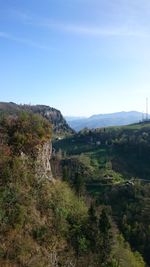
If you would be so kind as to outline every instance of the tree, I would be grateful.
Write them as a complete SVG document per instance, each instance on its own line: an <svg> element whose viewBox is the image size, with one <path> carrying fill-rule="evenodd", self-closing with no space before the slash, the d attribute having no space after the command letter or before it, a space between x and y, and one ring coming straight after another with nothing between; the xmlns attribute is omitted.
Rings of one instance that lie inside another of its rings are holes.
<svg viewBox="0 0 150 267"><path fill-rule="evenodd" d="M75 176L74 185L76 193L77 193L78 197L80 197L83 192L84 188L84 181L82 176L77 172L76 171Z"/></svg>
<svg viewBox="0 0 150 267"><path fill-rule="evenodd" d="M107 209L103 209L99 219L99 226L98 224L99 230L99 246L100 252L99 256L100 264L105 264L110 261L109 260L111 251L112 237L111 230L111 226L110 219L106 210Z"/></svg>
<svg viewBox="0 0 150 267"><path fill-rule="evenodd" d="M96 212L95 208L93 203L92 202L88 212L88 217L89 215L88 219L87 234L89 241L90 246L90 250L94 253L96 252L97 248L97 242L98 230L98 226Z"/></svg>

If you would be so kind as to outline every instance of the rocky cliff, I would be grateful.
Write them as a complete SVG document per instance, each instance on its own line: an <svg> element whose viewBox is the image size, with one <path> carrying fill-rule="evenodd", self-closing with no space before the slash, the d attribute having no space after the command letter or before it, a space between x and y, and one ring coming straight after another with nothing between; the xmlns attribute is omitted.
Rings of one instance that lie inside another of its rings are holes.
<svg viewBox="0 0 150 267"><path fill-rule="evenodd" d="M15 114L19 112L20 111L24 111L31 112L42 115L45 118L51 123L54 135L57 136L69 135L74 133L74 132L63 117L60 111L54 108L44 105L18 105L12 102L6 103L8 102L0 102L0 113L6 112L10 114Z"/></svg>
<svg viewBox="0 0 150 267"><path fill-rule="evenodd" d="M1 118L0 125L0 150L2 147L5 152L9 150L9 155L13 155L19 159L23 160L24 164L28 163L33 165L35 170L35 174L37 174L39 180L45 178L52 181L52 174L50 162L52 152L51 131L51 125L47 120L36 114L28 113L23 113L25 114L20 113L20 114L13 116L12 115L4 116L4 118Z"/></svg>
<svg viewBox="0 0 150 267"><path fill-rule="evenodd" d="M38 151L36 163L36 171L39 178L40 176L40 179L45 179L45 178L52 181L53 179L53 177L51 167L50 161L52 153L52 146L51 139L43 144L38 148Z"/></svg>
<svg viewBox="0 0 150 267"><path fill-rule="evenodd" d="M72 236L69 229L74 228L79 224L76 218L79 218L84 227L86 223L85 219L87 216L87 209L84 203L77 198L67 185L55 180L55 183L50 182L52 175L50 163L50 159L52 150L51 141L51 130L50 123L42 117L36 114L22 112L17 115L0 116L0 121L0 241L0 267L38 267L75 266L76 258L76 252L72 240ZM75 221L75 224L70 223Z"/></svg>

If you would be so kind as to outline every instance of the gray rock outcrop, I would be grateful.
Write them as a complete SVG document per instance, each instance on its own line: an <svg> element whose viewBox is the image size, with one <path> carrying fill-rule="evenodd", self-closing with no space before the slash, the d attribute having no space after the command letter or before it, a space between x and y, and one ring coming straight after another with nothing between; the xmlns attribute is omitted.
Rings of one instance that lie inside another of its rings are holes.
<svg viewBox="0 0 150 267"><path fill-rule="evenodd" d="M49 180L53 180L53 177L50 162L51 157L52 153L52 145L51 141L49 141L45 143L38 148L38 151L36 163L36 172L39 179L45 179L45 178Z"/></svg>

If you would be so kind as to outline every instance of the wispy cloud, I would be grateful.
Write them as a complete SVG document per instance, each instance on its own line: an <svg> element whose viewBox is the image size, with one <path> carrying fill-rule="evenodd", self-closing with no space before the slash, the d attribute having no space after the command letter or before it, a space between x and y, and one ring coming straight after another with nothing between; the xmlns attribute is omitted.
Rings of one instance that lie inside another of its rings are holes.
<svg viewBox="0 0 150 267"><path fill-rule="evenodd" d="M94 27L81 25L67 24L59 23L47 22L43 20L44 21L39 21L38 25L41 26L51 29L58 30L64 32L69 33L86 36L101 37L133 37L148 38L150 37L150 33L143 30L138 29L134 28L133 29L129 27L107 27L101 26L97 27L97 26Z"/></svg>
<svg viewBox="0 0 150 267"><path fill-rule="evenodd" d="M32 47L44 50L51 50L51 47L43 45L37 42L35 42L29 39L17 37L5 32L0 32L0 38L9 40L15 42L19 43Z"/></svg>
<svg viewBox="0 0 150 267"><path fill-rule="evenodd" d="M14 16L21 21L26 24L31 25L37 27L42 27L49 30L53 30L62 32L67 33L85 36L102 37L130 37L149 38L150 36L150 32L146 29L135 24L131 25L127 23L126 25L115 26L108 25L110 26L93 26L81 24L65 22L57 21L51 19L39 17L21 12L17 11L14 11Z"/></svg>

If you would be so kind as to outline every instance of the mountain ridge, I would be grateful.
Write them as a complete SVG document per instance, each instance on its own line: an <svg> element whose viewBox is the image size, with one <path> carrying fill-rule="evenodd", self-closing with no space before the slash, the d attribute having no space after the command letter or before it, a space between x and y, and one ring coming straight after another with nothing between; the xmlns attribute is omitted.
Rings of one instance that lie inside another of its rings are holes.
<svg viewBox="0 0 150 267"><path fill-rule="evenodd" d="M74 120L67 120L69 125L75 130L78 131L82 130L84 128L97 128L111 126L115 126L126 125L134 123L136 123L143 120L146 116L145 114L137 111L122 111L120 112L111 113L105 114L96 114L91 116L87 118Z"/></svg>
<svg viewBox="0 0 150 267"><path fill-rule="evenodd" d="M75 133L74 132L74 131L68 124L59 110L56 109L47 105L37 105L17 104L13 102L0 102L0 113L7 113L12 114L12 115L22 111L31 112L36 114L40 114L41 116L45 118L51 123L54 135L59 136L66 134L66 135Z"/></svg>

